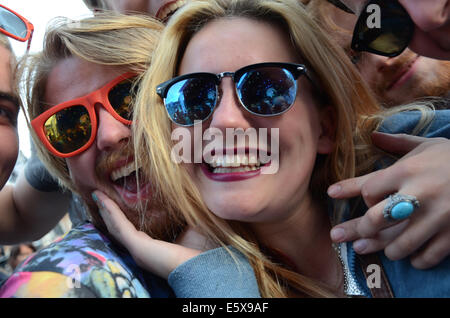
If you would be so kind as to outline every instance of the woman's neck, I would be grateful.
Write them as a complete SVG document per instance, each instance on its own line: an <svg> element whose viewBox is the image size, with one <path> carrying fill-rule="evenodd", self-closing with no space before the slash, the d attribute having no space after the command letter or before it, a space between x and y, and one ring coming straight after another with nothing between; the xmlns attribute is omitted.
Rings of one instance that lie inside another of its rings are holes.
<svg viewBox="0 0 450 318"><path fill-rule="evenodd" d="M262 223L256 223L252 225L257 237L270 248L280 252L283 256L287 257L299 273L322 282L329 286L330 288L339 290L343 280L343 274L340 263L333 248L329 233L331 229L331 225L326 208L314 202L309 195L288 218L278 222Z"/></svg>

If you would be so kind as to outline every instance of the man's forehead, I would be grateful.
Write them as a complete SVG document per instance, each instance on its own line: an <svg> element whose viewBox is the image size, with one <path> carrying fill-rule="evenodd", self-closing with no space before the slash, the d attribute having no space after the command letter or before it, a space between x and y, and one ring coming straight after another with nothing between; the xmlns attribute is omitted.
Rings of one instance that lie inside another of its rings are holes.
<svg viewBox="0 0 450 318"><path fill-rule="evenodd" d="M76 57L71 57L62 60L57 63L50 72L46 84L46 102L52 105L58 104L68 100L83 96L103 86L111 80L124 72L121 68L92 63Z"/></svg>

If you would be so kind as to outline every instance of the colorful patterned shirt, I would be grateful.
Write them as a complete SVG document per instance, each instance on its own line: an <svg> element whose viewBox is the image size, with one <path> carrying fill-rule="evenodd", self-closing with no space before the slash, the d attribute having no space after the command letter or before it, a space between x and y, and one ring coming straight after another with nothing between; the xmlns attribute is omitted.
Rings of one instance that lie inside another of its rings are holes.
<svg viewBox="0 0 450 318"><path fill-rule="evenodd" d="M12 275L0 289L0 297L49 297L53 298L68 297L121 297L125 298L174 297L173 293L166 281L140 269L129 254L124 250L120 249L90 223L86 223L73 229L64 237L29 257Z"/></svg>

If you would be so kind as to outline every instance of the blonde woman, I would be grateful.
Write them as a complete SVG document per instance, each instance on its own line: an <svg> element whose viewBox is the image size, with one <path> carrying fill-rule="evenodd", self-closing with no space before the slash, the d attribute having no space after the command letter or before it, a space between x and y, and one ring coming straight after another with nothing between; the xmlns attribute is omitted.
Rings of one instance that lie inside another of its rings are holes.
<svg viewBox="0 0 450 318"><path fill-rule="evenodd" d="M315 297L352 295L377 296L377 291L392 292L396 296L444 296L449 289L448 259L431 271L421 272L413 268L407 259L394 262L381 255L377 270L385 270L391 287L380 281L381 288L367 285L364 276L368 269L363 259L357 258L350 244L333 245L329 235L332 225L348 217L358 206L354 203L348 205L341 202L327 202L327 188L334 182L370 171L378 157L370 145L370 132L381 124L382 116L374 116L381 110L357 72L342 52L330 42L296 0L194 1L174 15L165 30L149 71L143 79L135 114L139 119L135 131L135 148L139 150L137 160L158 185L160 193L167 194L166 200L180 207L188 223L196 227L214 245L231 246L244 254L252 264L262 297L311 296ZM248 145L215 146L216 139L203 139L203 148L214 149L215 161L193 161L176 166L170 161L172 147L171 132L186 125L187 136L195 136L195 130L200 129L201 134L212 128L225 135L227 129L258 129L262 131L279 131L279 143L258 143L258 150L274 155L270 164L279 164L275 174L262 174L262 162L251 165ZM142 266L170 280L177 273L172 264L162 270L162 263L152 261L152 257L165 253L171 264L190 258L167 250L170 244L150 239L135 230L122 216L113 202L97 191L104 208L102 214L112 233L127 247ZM396 115L384 124L383 129L435 129L441 126L426 110L422 116L417 112ZM189 250L194 255L205 248L197 243L197 252ZM230 160L222 154L231 147ZM201 126L193 126L195 120L201 120ZM166 111L169 118L161 120ZM445 141L436 140L433 145Z"/></svg>

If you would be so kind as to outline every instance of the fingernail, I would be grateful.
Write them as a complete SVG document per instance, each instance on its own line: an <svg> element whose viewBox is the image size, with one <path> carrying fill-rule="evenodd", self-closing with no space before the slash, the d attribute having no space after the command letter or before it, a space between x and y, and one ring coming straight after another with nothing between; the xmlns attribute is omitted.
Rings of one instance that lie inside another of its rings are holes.
<svg viewBox="0 0 450 318"><path fill-rule="evenodd" d="M367 240L363 239L359 240L358 240L354 242L353 243L353 249L356 251L354 252L360 253L364 252L364 251L367 247Z"/></svg>
<svg viewBox="0 0 450 318"><path fill-rule="evenodd" d="M341 192L342 188L340 185L333 185L329 187L327 192L330 197L332 197L336 196Z"/></svg>
<svg viewBox="0 0 450 318"><path fill-rule="evenodd" d="M93 192L91 195L94 201L100 209L105 209L105 206L103 202L101 201L100 200L97 195Z"/></svg>
<svg viewBox="0 0 450 318"><path fill-rule="evenodd" d="M345 230L341 228L334 228L336 229L332 229L330 233L331 238L334 242L338 242L342 241L345 237Z"/></svg>

